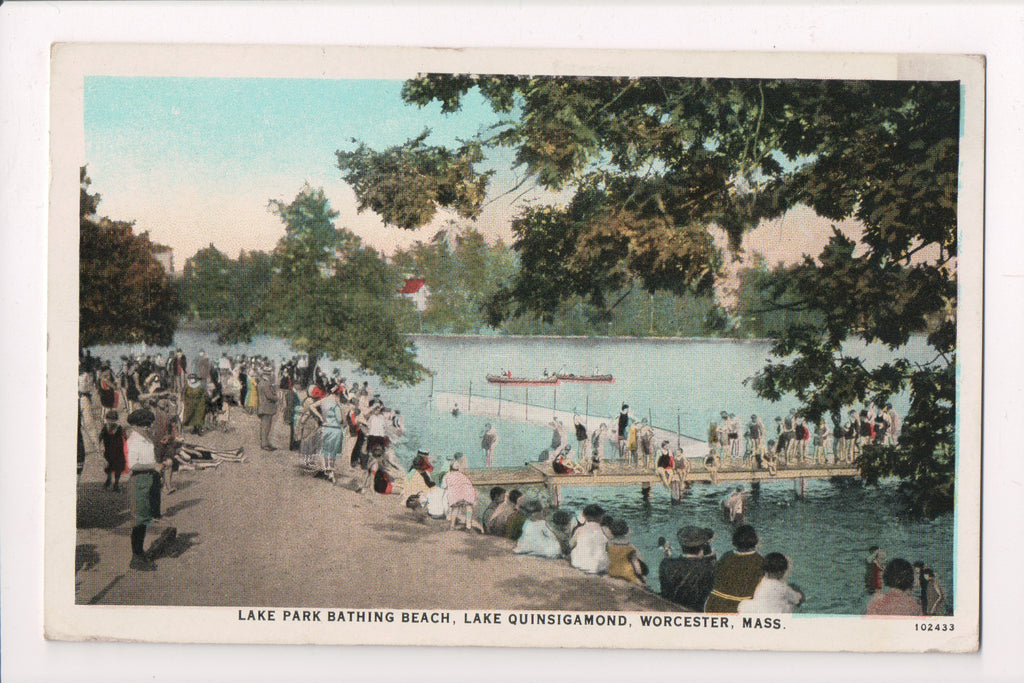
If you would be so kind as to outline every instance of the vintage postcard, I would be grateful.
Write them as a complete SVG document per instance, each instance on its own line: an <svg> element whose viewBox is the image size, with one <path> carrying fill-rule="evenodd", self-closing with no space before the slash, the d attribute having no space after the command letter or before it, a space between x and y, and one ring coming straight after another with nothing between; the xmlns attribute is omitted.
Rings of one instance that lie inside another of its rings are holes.
<svg viewBox="0 0 1024 683"><path fill-rule="evenodd" d="M984 59L972 56L489 50L57 44L52 51L45 595L45 635L68 640L854 651L975 651L979 646Z"/></svg>

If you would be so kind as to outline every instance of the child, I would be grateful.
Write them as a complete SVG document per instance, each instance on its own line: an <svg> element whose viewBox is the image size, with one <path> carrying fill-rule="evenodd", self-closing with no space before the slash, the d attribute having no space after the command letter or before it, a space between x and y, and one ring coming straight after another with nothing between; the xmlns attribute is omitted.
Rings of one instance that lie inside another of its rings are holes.
<svg viewBox="0 0 1024 683"><path fill-rule="evenodd" d="M99 439L103 446L103 454L107 464L105 468L106 477L104 488L111 488L111 479L113 475L112 491L119 491L119 482L122 473L126 471L125 448L126 439L124 430L118 422L118 411L111 410L106 413L104 423L99 435Z"/></svg>
<svg viewBox="0 0 1024 683"><path fill-rule="evenodd" d="M764 570L764 575L754 592L753 597L748 600L741 601L737 609L738 613L792 613L795 607L803 603L805 598L802 592L786 583L792 568L792 563L781 553L774 552L766 555L763 562Z"/></svg>
<svg viewBox="0 0 1024 683"><path fill-rule="evenodd" d="M629 541L629 526L624 520L615 520L609 525L612 537L607 543L607 552L609 560L608 573L610 577L620 578L637 585L645 585L645 580L648 572L645 564L640 560L638 551Z"/></svg>

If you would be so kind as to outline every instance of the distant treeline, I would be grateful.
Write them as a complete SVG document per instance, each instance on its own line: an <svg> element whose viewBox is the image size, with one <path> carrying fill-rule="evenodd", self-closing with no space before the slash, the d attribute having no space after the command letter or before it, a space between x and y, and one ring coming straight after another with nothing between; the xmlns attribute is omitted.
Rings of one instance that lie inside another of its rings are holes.
<svg viewBox="0 0 1024 683"><path fill-rule="evenodd" d="M409 325L416 332L435 334L468 334L723 337L743 338L776 336L793 323L814 323L811 315L789 307L783 285L786 268L769 268L763 258L755 257L751 266L740 270L734 309L724 308L712 295L680 295L662 290L649 292L637 282L616 292L608 309L599 309L579 297L572 297L550 315L505 315L494 321L500 292L511 285L521 265L518 253L502 241L490 244L476 228L440 230L433 239L393 253L388 263L398 276L423 278L429 291L426 307ZM260 251L242 251L237 258L229 257L211 244L186 261L183 276L176 283L186 324L215 328L237 319L269 296L273 262L271 255Z"/></svg>

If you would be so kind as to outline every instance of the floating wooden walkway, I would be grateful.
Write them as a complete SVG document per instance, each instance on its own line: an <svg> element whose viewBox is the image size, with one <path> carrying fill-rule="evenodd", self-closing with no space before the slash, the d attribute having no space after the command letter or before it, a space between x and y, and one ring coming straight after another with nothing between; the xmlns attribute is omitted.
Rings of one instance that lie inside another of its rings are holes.
<svg viewBox="0 0 1024 683"><path fill-rule="evenodd" d="M548 463L527 463L520 467L481 469L471 470L466 473L477 487L501 486L506 488L527 487L545 487L557 503L561 489L565 487L632 486L647 490L661 483L657 473L651 470L645 470L623 463L603 463L601 472L593 475L575 474L555 474ZM841 464L824 465L802 464L778 470L774 476L769 471L738 465L727 465L717 471L715 476L702 465L691 463L691 468L684 480L689 483L725 483L791 480L801 484L810 479L859 478L860 472L855 466Z"/></svg>
<svg viewBox="0 0 1024 683"><path fill-rule="evenodd" d="M438 392L432 397L439 412L450 412L458 404L460 412L499 419L547 426L557 416L566 427L566 440L574 446L576 442L573 425L574 413L547 407L482 396ZM707 444L697 439L658 427L652 427L655 449L666 439L671 443L673 449L680 448L687 458L703 458L707 452ZM579 414L590 434L603 423L607 425L609 436L614 438L617 416L607 417ZM607 453L613 453L617 450L613 447L605 449Z"/></svg>

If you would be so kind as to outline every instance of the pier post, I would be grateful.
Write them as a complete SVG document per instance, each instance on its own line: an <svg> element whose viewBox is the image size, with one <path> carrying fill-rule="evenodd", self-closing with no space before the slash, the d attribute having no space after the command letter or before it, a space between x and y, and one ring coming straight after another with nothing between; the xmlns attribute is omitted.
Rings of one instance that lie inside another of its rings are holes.
<svg viewBox="0 0 1024 683"><path fill-rule="evenodd" d="M651 486L650 482L644 482L641 487L641 492L642 498L644 502L649 502L650 498L651 490Z"/></svg>
<svg viewBox="0 0 1024 683"><path fill-rule="evenodd" d="M498 383L499 393L498 400L497 415L500 419L501 413L501 409L502 389L502 385Z"/></svg>
<svg viewBox="0 0 1024 683"><path fill-rule="evenodd" d="M528 422L528 409L529 405L528 392L528 386L525 389L524 412L525 410L524 417L524 421Z"/></svg>
<svg viewBox="0 0 1024 683"><path fill-rule="evenodd" d="M472 390L472 381L469 382L468 394L467 409L466 407L467 412L471 412Z"/></svg>
<svg viewBox="0 0 1024 683"><path fill-rule="evenodd" d="M548 487L551 493L552 503L554 507L560 507L560 486L550 485Z"/></svg>
<svg viewBox="0 0 1024 683"><path fill-rule="evenodd" d="M796 497L799 499L803 499L806 497L807 489L807 481L805 477L801 477L794 479L794 486Z"/></svg>

